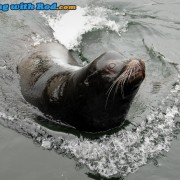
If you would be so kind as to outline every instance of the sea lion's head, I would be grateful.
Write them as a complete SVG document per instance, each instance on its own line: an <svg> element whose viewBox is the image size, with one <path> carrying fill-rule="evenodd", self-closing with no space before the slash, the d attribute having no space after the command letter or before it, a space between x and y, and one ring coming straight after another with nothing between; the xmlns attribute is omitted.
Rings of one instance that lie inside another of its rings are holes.
<svg viewBox="0 0 180 180"><path fill-rule="evenodd" d="M97 87L98 85L102 87L107 90L107 94L113 93L117 94L115 93L121 94L122 98L122 100L126 96L133 93L136 89L138 89L145 77L145 64L143 60L134 58L127 60L123 60L121 55L119 53L112 51L105 53L99 57L91 63L89 69L89 73L84 83L90 85ZM94 85L96 84L97 86Z"/></svg>
<svg viewBox="0 0 180 180"><path fill-rule="evenodd" d="M92 129L95 131L106 130L121 124L124 118L128 111L131 103L141 84L145 77L145 63L140 59L135 59L123 60L123 57L119 53L112 51L105 53L96 59L86 67L85 66L86 72L81 76L85 77L82 81L76 88L77 95L76 98L76 105L81 108L80 113L81 119L89 119L89 123L87 128Z"/></svg>

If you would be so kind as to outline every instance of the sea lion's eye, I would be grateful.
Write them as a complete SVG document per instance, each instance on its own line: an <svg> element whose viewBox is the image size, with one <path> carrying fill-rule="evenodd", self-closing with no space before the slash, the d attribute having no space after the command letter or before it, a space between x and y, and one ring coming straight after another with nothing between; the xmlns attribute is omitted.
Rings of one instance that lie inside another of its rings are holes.
<svg viewBox="0 0 180 180"><path fill-rule="evenodd" d="M116 65L115 63L111 63L108 65L108 69L112 70L112 68L113 70Z"/></svg>

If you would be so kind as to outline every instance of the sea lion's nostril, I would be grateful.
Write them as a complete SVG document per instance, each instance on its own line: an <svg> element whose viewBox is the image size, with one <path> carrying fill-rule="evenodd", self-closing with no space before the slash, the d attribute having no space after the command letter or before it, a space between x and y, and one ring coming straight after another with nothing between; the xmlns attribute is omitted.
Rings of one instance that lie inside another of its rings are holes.
<svg viewBox="0 0 180 180"><path fill-rule="evenodd" d="M117 65L114 63L110 63L108 67L111 69L112 69Z"/></svg>

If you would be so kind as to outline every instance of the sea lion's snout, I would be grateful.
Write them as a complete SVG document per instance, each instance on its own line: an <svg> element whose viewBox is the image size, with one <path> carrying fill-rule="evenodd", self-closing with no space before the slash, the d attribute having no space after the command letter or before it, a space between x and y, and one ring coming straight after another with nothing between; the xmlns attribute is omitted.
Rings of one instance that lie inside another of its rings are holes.
<svg viewBox="0 0 180 180"><path fill-rule="evenodd" d="M111 95L113 91L115 96L116 94L117 99L123 99L127 97L132 95L133 97L134 93L136 93L138 89L145 77L145 64L143 60L139 59L131 59L127 61L117 60L113 62L108 62L106 67L108 67L109 71L106 71L106 75L104 76L108 77L108 79L106 77L106 83L108 81L110 84L108 88L108 100L110 96Z"/></svg>
<svg viewBox="0 0 180 180"><path fill-rule="evenodd" d="M145 64L143 60L139 59L130 59L128 63L125 70L127 75L127 82L130 84L135 84L143 81L145 77Z"/></svg>

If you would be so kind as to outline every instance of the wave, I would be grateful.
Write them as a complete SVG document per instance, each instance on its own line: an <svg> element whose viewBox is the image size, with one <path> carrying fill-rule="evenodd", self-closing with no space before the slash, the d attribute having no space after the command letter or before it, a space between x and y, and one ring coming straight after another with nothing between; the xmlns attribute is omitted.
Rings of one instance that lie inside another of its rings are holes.
<svg viewBox="0 0 180 180"><path fill-rule="evenodd" d="M69 50L78 50L78 48L82 41L84 33L85 34L96 30L100 30L107 29L116 33L120 36L122 32L128 31L127 30L127 26L128 22L121 16L120 15L121 19L117 22L111 18L110 19L110 14L114 14L115 13L111 10L101 7L89 8L91 7L80 8L82 7L77 7L77 11L70 11L62 15L63 14L56 14L58 15L53 17L42 13L41 14L42 16L46 18L50 26L54 31L54 37Z"/></svg>

